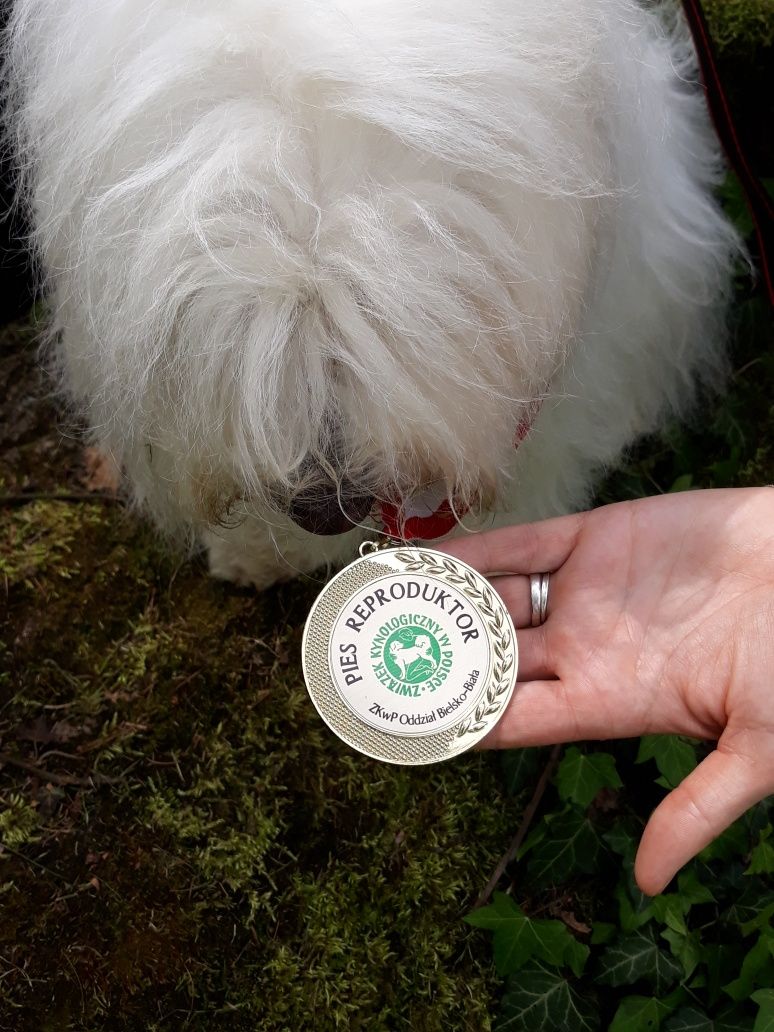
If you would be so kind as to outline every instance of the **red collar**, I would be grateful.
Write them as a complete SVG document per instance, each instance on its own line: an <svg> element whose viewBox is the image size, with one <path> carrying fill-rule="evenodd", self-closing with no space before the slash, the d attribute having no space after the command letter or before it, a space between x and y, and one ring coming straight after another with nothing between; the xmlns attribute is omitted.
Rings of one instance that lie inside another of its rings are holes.
<svg viewBox="0 0 774 1032"><path fill-rule="evenodd" d="M433 484L424 495L403 503L379 502L379 516L382 532L390 537L401 541L422 540L433 540L443 537L453 530L468 510L463 506L452 505L448 497L438 497L438 490L433 499ZM528 436L541 405L541 401L533 402L531 414L519 422L514 441L515 448Z"/></svg>

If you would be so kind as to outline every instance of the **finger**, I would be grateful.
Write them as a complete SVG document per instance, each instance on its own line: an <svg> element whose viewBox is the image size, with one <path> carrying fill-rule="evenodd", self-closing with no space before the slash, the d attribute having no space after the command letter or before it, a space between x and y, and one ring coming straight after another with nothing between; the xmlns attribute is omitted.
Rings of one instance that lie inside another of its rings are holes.
<svg viewBox="0 0 774 1032"><path fill-rule="evenodd" d="M649 704L637 705L635 698L630 705L622 705L620 695L602 693L596 685L579 677L569 677L564 673L552 640L551 620L541 627L519 632L520 658L517 686L506 710L496 726L482 742L482 748L513 748L576 741L634 737L653 731L652 715ZM550 676L529 678L528 671L546 671Z"/></svg>
<svg viewBox="0 0 774 1032"><path fill-rule="evenodd" d="M505 573L524 574L557 570L566 560L573 549L588 513L581 513L518 526L506 527L445 542L434 547L460 559L485 574Z"/></svg>
<svg viewBox="0 0 774 1032"><path fill-rule="evenodd" d="M664 799L651 816L643 834L635 862L635 878L642 891L650 895L659 894L680 868L705 847L751 806L761 800L774 786L766 784L759 764L749 757L724 749L722 743Z"/></svg>
<svg viewBox="0 0 774 1032"><path fill-rule="evenodd" d="M530 581L528 576L518 575L514 576L494 576L489 578L491 585L503 601L517 629L531 626L532 611Z"/></svg>
<svg viewBox="0 0 774 1032"><path fill-rule="evenodd" d="M549 639L544 626L520 630L517 636L518 648L518 679L524 682L530 682L538 680L548 680L556 677L556 669L550 653Z"/></svg>
<svg viewBox="0 0 774 1032"><path fill-rule="evenodd" d="M531 627L533 614L530 577L522 575L496 575L488 578L490 584L503 601L512 619L516 629ZM549 579L546 615L550 614L557 591L557 579L553 574Z"/></svg>
<svg viewBox="0 0 774 1032"><path fill-rule="evenodd" d="M482 741L481 748L514 748L611 737L612 717L600 706L598 696L595 702L586 695L576 695L563 679L527 679L520 660L519 681L506 711L496 726ZM523 665L528 668L532 662L537 667L539 662L525 644L527 656ZM625 737L626 731L621 734L615 724L615 736ZM545 628L536 629L545 638Z"/></svg>

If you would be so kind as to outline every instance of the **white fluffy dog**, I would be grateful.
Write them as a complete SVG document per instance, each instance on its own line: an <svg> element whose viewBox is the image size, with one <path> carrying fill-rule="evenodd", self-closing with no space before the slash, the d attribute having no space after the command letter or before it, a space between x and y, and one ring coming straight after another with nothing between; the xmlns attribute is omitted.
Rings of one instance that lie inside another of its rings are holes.
<svg viewBox="0 0 774 1032"><path fill-rule="evenodd" d="M165 529L185 529L208 546L213 574L259 585L348 556L362 531L324 539L294 525L360 523L373 499L402 498L439 482L469 525L533 519L586 503L595 473L690 400L696 384L722 367L724 313L738 240L710 194L721 169L686 33L675 9L611 0L16 0L7 38L8 113L53 313L50 339L67 392L99 443L125 471L134 496ZM514 448L515 428L530 425L528 436Z"/></svg>

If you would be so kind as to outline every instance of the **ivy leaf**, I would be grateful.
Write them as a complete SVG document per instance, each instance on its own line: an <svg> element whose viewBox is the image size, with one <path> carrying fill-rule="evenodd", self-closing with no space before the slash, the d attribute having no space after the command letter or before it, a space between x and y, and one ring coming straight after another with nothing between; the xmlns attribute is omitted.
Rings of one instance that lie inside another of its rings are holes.
<svg viewBox="0 0 774 1032"><path fill-rule="evenodd" d="M753 1032L774 1032L774 989L766 988L758 991L752 994L751 999L760 1007L754 1025Z"/></svg>
<svg viewBox="0 0 774 1032"><path fill-rule="evenodd" d="M757 941L748 952L743 960L739 977L731 982L723 986L723 991L735 1001L740 1002L750 998L754 988L766 984L771 978L774 973L774 964L772 960L774 953L774 932L768 929L762 931Z"/></svg>
<svg viewBox="0 0 774 1032"><path fill-rule="evenodd" d="M673 735L646 735L641 739L637 757L635 763L641 763L653 759L668 788L675 788L695 767L697 762L695 745L689 740L681 736Z"/></svg>
<svg viewBox="0 0 774 1032"><path fill-rule="evenodd" d="M547 751L544 747L526 747L518 749L510 749L502 752L500 762L504 777L506 791L510 795L517 795L534 782Z"/></svg>
<svg viewBox="0 0 774 1032"><path fill-rule="evenodd" d="M584 944L575 939L570 935L569 937L570 941L567 946L564 959L566 963L577 977L581 977L590 953L590 948Z"/></svg>
<svg viewBox="0 0 774 1032"><path fill-rule="evenodd" d="M652 900L640 892L636 887L632 889L625 884L628 879L624 877L615 890L615 895L619 905L619 922L621 930L628 933L636 930L651 921L654 915Z"/></svg>
<svg viewBox="0 0 774 1032"><path fill-rule="evenodd" d="M685 931L684 933L669 928L661 932L661 936L669 943L672 954L682 965L684 978L688 980L701 962L702 956L700 939L698 933Z"/></svg>
<svg viewBox="0 0 774 1032"><path fill-rule="evenodd" d="M682 985L678 985L674 990L666 996L661 998L659 1002L666 1007L667 1011L671 1013L684 1004L685 1004L688 994Z"/></svg>
<svg viewBox="0 0 774 1032"><path fill-rule="evenodd" d="M678 878L679 895L686 905L684 909L685 913L694 904L716 902L715 898L711 890L700 881L697 872L691 867L679 873Z"/></svg>
<svg viewBox="0 0 774 1032"><path fill-rule="evenodd" d="M560 797L564 800L576 803L583 807L588 807L603 787L616 789L622 787L622 782L616 770L615 759L611 754L600 752L584 754L576 747L570 747L566 752L558 768L555 778Z"/></svg>
<svg viewBox="0 0 774 1032"><path fill-rule="evenodd" d="M738 1006L733 1006L726 1009L716 1017L716 1032L752 1032L753 1026L753 1019L746 1013L744 1013Z"/></svg>
<svg viewBox="0 0 774 1032"><path fill-rule="evenodd" d="M696 1007L683 1007L669 1018L663 1027L663 1032L751 1032L753 1026L752 1019L744 1015L739 1015L736 1009L732 1012L712 1018Z"/></svg>
<svg viewBox="0 0 774 1032"><path fill-rule="evenodd" d="M594 922L590 941L592 945L605 944L614 939L618 931L618 926L612 923L604 922Z"/></svg>
<svg viewBox="0 0 774 1032"><path fill-rule="evenodd" d="M597 1004L592 998L579 994L562 975L539 964L531 964L523 969L519 976L510 978L501 1005L499 1018L494 1027L494 1032L554 1032L558 1029L571 1029L575 1032L594 1032L601 1027Z"/></svg>
<svg viewBox="0 0 774 1032"><path fill-rule="evenodd" d="M772 826L770 824L760 832L758 845L755 846L751 853L749 865L745 872L746 875L763 874L769 874L774 873L774 844L768 841L772 832Z"/></svg>
<svg viewBox="0 0 774 1032"><path fill-rule="evenodd" d="M530 874L539 881L563 882L574 872L594 873L597 868L597 861L602 847L602 843L594 827L581 811L570 809L559 813L546 816L540 826L546 829L545 837L532 848L529 869Z"/></svg>
<svg viewBox="0 0 774 1032"><path fill-rule="evenodd" d="M733 896L733 902L721 915L721 920L740 925L744 936L749 935L751 930L763 928L768 924L774 908L774 892L765 888L763 881L758 879L749 880L744 878L741 891Z"/></svg>
<svg viewBox="0 0 774 1032"><path fill-rule="evenodd" d="M494 932L494 959L498 974L502 976L516 972L533 958L558 967L567 962L570 966L582 967L576 941L562 922L557 920L530 919L512 899L503 892L496 892L492 903L475 911L465 917L465 921L473 926Z"/></svg>
<svg viewBox="0 0 774 1032"><path fill-rule="evenodd" d="M675 493L685 491L691 489L694 481L693 474L688 473L677 477L668 490L668 493Z"/></svg>
<svg viewBox="0 0 774 1032"><path fill-rule="evenodd" d="M599 961L597 980L610 986L629 985L642 979L652 983L657 994L661 995L666 990L681 976L681 966L674 958L659 947L652 928L644 928L624 937L604 950Z"/></svg>
<svg viewBox="0 0 774 1032"><path fill-rule="evenodd" d="M715 1018L715 1032L752 1032L753 1026L753 1021L748 1015L744 1013L737 1007L733 1007L724 1011Z"/></svg>
<svg viewBox="0 0 774 1032"><path fill-rule="evenodd" d="M736 1005L726 1009L715 1018L715 1028L716 1032L752 1032L753 1028L753 1020L748 1014L744 1013Z"/></svg>
<svg viewBox="0 0 774 1032"><path fill-rule="evenodd" d="M652 903L655 919L680 934L687 934L688 930L685 921L684 914L691 904L687 906L679 894L663 894L653 898Z"/></svg>
<svg viewBox="0 0 774 1032"><path fill-rule="evenodd" d="M716 895L735 898L743 894L746 886L754 886L755 882L744 878L744 864L740 858L735 858L723 864L716 864L712 879L713 889ZM747 852L749 853L749 846Z"/></svg>
<svg viewBox="0 0 774 1032"><path fill-rule="evenodd" d="M613 851L623 857L626 862L632 865L637 849L639 834L642 829L642 825L637 826L633 821L626 819L619 819L609 831L605 832L602 838Z"/></svg>
<svg viewBox="0 0 774 1032"><path fill-rule="evenodd" d="M639 996L625 997L621 1002L610 1026L608 1032L648 1032L659 1029L663 1019L669 1012L669 1008L656 998Z"/></svg>
<svg viewBox="0 0 774 1032"><path fill-rule="evenodd" d="M742 933L745 937L751 934L755 931L762 931L768 927L774 914L774 901L770 900L768 894L757 901L760 908L751 919L741 924L741 929Z"/></svg>
<svg viewBox="0 0 774 1032"><path fill-rule="evenodd" d="M703 952L703 959L706 967L708 1002L710 1006L714 1005L719 999L723 998L723 984L727 981L729 973L739 971L744 958L744 948L739 942L727 943L720 943L705 945Z"/></svg>
<svg viewBox="0 0 774 1032"><path fill-rule="evenodd" d="M694 1007L683 1007L669 1018L664 1027L664 1032L714 1032L715 1026L713 1020L708 1017L706 1013Z"/></svg>
<svg viewBox="0 0 774 1032"><path fill-rule="evenodd" d="M524 856L528 853L539 843L545 839L547 831L547 827L545 821L541 821L537 826L530 831L520 849L517 855L518 860L522 860Z"/></svg>

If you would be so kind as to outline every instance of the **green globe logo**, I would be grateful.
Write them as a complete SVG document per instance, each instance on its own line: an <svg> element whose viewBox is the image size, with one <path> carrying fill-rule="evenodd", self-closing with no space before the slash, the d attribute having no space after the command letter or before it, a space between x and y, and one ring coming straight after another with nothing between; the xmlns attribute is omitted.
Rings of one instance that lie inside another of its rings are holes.
<svg viewBox="0 0 774 1032"><path fill-rule="evenodd" d="M408 625L393 632L387 639L383 648L382 657L384 665L393 677L405 684L420 684L430 679L438 668L441 658L440 646L435 636L427 630L414 625Z"/></svg>

